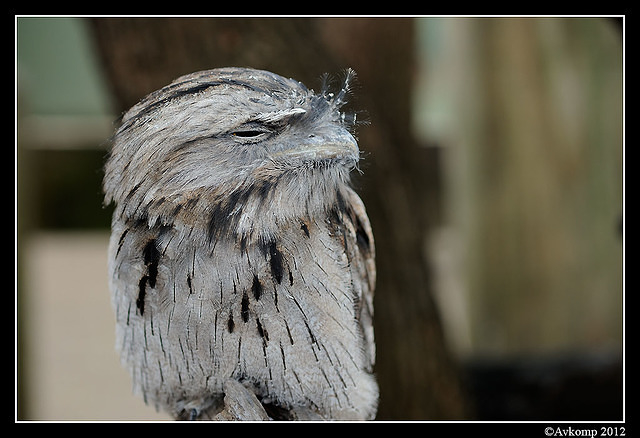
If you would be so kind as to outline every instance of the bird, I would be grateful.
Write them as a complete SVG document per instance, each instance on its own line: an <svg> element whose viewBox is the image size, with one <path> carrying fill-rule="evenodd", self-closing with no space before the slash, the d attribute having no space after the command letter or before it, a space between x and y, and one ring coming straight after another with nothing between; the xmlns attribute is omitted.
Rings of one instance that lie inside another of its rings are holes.
<svg viewBox="0 0 640 438"><path fill-rule="evenodd" d="M352 68L345 71L338 88L325 74L319 93L296 80L264 70L241 67L223 67L186 74L146 96L122 115L111 137L103 175L104 205L113 205L108 253L108 280L115 321L115 345L124 368L129 371L134 394L175 420L373 420L377 411L379 390L374 368L373 301L376 277L374 236L364 204L353 186L351 174L360 170L361 152L356 139L357 113L344 112L356 75Z"/></svg>

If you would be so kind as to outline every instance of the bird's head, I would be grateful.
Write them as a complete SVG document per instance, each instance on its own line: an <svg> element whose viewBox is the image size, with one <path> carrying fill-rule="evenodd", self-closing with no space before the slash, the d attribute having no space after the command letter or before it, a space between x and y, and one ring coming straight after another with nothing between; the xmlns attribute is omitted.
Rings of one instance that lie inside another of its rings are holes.
<svg viewBox="0 0 640 438"><path fill-rule="evenodd" d="M204 224L211 240L220 232L246 233L271 233L283 221L314 214L330 208L340 190L348 184L348 174L359 162L359 148L349 129L355 120L341 112L353 73L348 71L342 88L334 94L323 88L318 95L299 82L266 71L242 68L225 68L194 73L177 79L169 85L147 96L127 112L113 138L113 147L105 168L104 188L107 202L117 203L116 214L137 220L144 219L151 225L181 223L192 226Z"/></svg>

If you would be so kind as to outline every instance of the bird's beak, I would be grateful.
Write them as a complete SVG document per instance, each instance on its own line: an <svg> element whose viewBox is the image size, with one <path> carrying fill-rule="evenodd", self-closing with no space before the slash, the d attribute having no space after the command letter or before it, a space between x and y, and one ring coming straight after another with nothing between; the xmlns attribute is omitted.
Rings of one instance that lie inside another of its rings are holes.
<svg viewBox="0 0 640 438"><path fill-rule="evenodd" d="M298 158L304 160L319 161L335 159L357 162L359 158L359 149L355 139L345 128L333 129L324 132L322 131L315 132L309 135L303 140L287 151L287 155L292 158Z"/></svg>

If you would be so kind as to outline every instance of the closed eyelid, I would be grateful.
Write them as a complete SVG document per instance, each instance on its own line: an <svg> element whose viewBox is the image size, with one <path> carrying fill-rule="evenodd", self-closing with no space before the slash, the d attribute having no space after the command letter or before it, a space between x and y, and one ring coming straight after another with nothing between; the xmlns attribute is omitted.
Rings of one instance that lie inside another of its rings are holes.
<svg viewBox="0 0 640 438"><path fill-rule="evenodd" d="M274 133L276 131L262 123L250 122L239 126L228 133L241 143L253 143L264 139Z"/></svg>
<svg viewBox="0 0 640 438"><path fill-rule="evenodd" d="M230 131L230 134L239 139L243 139L246 141L257 140L271 134L276 134L282 131L294 117L302 115L306 113L305 109L296 107L277 111L254 114L251 118L241 125Z"/></svg>
<svg viewBox="0 0 640 438"><path fill-rule="evenodd" d="M268 130L254 129L239 129L234 131L231 134L238 137L246 137L244 138L256 137L260 135L266 134L272 132Z"/></svg>

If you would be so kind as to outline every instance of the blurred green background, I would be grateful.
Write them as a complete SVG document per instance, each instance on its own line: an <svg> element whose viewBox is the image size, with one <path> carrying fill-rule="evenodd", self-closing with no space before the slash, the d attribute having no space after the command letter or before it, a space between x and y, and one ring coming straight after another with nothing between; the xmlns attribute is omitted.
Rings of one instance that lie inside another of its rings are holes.
<svg viewBox="0 0 640 438"><path fill-rule="evenodd" d="M413 79L411 126L422 147L438 153L440 217L423 244L433 275L433 288L448 346L457 360L468 366L473 380L469 384L470 396L480 400L483 393L509 383L486 372L496 370L495 363L518 367L517 357L555 357L555 364L566 364L565 357L592 363L604 371L603 384L618 396L622 375L620 367L624 341L623 306L624 217L623 80L622 20L610 18L414 18L415 34ZM16 17L18 254L18 419L51 420L117 420L166 418L131 396L128 377L120 367L113 348L113 327L106 276L106 250L111 209L102 205L101 180L108 139L119 116L86 19ZM485 411L488 418L504 404L523 402L516 394L495 402L495 411ZM598 410L620 412L621 402L614 397ZM523 388L520 380L511 389Z"/></svg>

